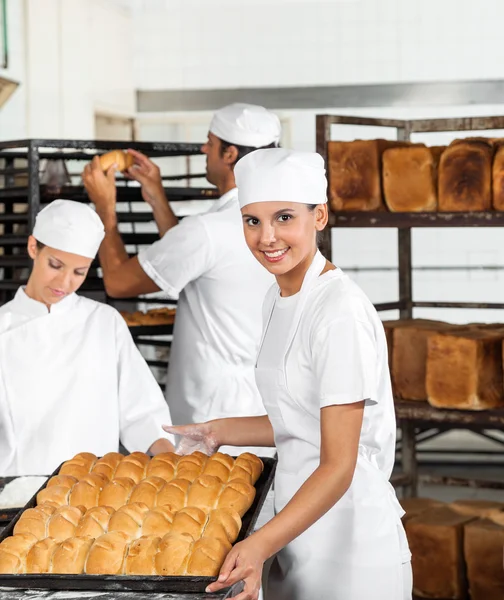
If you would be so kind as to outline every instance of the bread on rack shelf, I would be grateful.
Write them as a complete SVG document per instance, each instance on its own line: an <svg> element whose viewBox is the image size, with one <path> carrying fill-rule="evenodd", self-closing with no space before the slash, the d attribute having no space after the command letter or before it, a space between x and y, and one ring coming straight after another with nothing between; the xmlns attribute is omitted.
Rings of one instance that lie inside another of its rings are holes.
<svg viewBox="0 0 504 600"><path fill-rule="evenodd" d="M105 172L115 163L119 171L123 172L130 168L134 164L134 160L132 155L122 150L113 150L99 156L100 165Z"/></svg>
<svg viewBox="0 0 504 600"><path fill-rule="evenodd" d="M492 207L498 211L504 211L504 143L501 142L497 147L493 162L492 171Z"/></svg>
<svg viewBox="0 0 504 600"><path fill-rule="evenodd" d="M497 514L502 514L504 517L504 502L500 502L481 499L465 499L463 500L456 500L448 505L451 509L460 514L481 518L490 518Z"/></svg>
<svg viewBox="0 0 504 600"><path fill-rule="evenodd" d="M411 498L401 498L400 503L405 512L402 518L403 523L408 520L419 515L424 512L433 508L438 508L444 506L444 502L434 499L422 497L413 497Z"/></svg>
<svg viewBox="0 0 504 600"><path fill-rule="evenodd" d="M502 600L504 596L504 583L502 559L502 550L504 546L504 526L490 519L482 519L468 523L464 528L464 556L467 569L467 577L471 600Z"/></svg>
<svg viewBox="0 0 504 600"><path fill-rule="evenodd" d="M492 204L491 190L492 178L492 163L494 147L490 139L482 139L457 140L451 143L441 156L439 168L438 191L438 207L440 211L450 212L471 211L485 211L490 209Z"/></svg>
<svg viewBox="0 0 504 600"><path fill-rule="evenodd" d="M129 327L144 326L171 325L173 324L175 319L176 309L165 307L164 308L152 309L146 312L138 311L133 312L121 311L120 313Z"/></svg>
<svg viewBox="0 0 504 600"><path fill-rule="evenodd" d="M393 212L434 212L437 208L437 177L439 156L439 152L432 152L431 148L421 145L414 145L407 147L389 148L383 154L383 166L382 170L384 199L389 210Z"/></svg>

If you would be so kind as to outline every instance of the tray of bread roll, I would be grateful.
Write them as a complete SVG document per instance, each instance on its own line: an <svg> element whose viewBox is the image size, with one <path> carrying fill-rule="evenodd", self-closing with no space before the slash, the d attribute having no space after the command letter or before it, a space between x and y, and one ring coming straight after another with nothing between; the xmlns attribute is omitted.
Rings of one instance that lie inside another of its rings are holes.
<svg viewBox="0 0 504 600"><path fill-rule="evenodd" d="M133 312L121 311L120 313L128 326L133 336L144 335L149 335L172 334L176 311L177 308L163 307L150 310L146 312L138 311Z"/></svg>
<svg viewBox="0 0 504 600"><path fill-rule="evenodd" d="M185 593L203 592L208 584L216 578L223 562L232 545L251 534L273 480L277 460L245 453L236 458L218 452L210 457L198 452L185 456L165 452L152 458L138 451L126 456L113 452L99 458L84 451L60 466L0 535L0 586L26 589L143 591Z"/></svg>

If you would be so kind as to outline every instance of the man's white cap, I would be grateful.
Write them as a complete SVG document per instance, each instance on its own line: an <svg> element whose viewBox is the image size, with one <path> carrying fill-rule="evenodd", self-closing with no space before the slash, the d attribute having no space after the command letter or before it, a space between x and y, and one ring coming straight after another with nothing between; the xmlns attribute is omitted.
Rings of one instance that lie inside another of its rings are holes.
<svg viewBox="0 0 504 600"><path fill-rule="evenodd" d="M238 161L234 170L235 179L238 190L239 203L241 208L251 203L274 201L281 201L308 204L323 204L327 202L327 180L325 174L324 161L319 154L311 152L303 152L278 148L260 149L248 154Z"/></svg>
<svg viewBox="0 0 504 600"><path fill-rule="evenodd" d="M210 132L225 142L242 146L260 148L280 141L281 129L279 118L273 113L260 106L240 103L234 103L222 108L215 113L209 127Z"/></svg>
<svg viewBox="0 0 504 600"><path fill-rule="evenodd" d="M103 223L95 211L85 204L65 199L56 199L37 214L33 235L38 241L52 248L89 258L94 258L105 235Z"/></svg>

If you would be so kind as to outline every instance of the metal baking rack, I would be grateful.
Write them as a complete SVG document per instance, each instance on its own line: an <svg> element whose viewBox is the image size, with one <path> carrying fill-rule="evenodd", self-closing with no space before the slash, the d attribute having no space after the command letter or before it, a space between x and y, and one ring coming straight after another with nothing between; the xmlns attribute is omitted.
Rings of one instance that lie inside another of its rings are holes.
<svg viewBox="0 0 504 600"><path fill-rule="evenodd" d="M411 229L419 227L504 227L504 212L493 211L477 212L439 212L417 213L369 212L329 212L329 220L320 249L329 260L332 256L331 227L365 228L384 227L397 229L398 241L398 266L399 300L374 305L378 311L398 310L401 319L413 319L415 308L453 308L504 309L504 302L459 302L415 301L413 295ZM398 444L403 473L393 478L393 484L403 486L403 494L411 496L417 496L418 482L499 489L504 489L504 481L485 481L459 477L443 477L418 474L417 455L421 450L417 449L417 444L436 437L451 429L467 429L504 446L501 438L492 434L494 430L504 431L504 409L478 412L436 409L426 403L396 401L396 412L401 432L401 439ZM405 120L326 115L316 115L316 151L322 155L327 166L327 144L332 138L332 125L346 125L391 128L396 130L397 140L409 141L412 134L440 132L462 132L504 129L504 116L441 119ZM468 454L466 449L455 449L450 454ZM502 456L502 452L483 452L489 454Z"/></svg>

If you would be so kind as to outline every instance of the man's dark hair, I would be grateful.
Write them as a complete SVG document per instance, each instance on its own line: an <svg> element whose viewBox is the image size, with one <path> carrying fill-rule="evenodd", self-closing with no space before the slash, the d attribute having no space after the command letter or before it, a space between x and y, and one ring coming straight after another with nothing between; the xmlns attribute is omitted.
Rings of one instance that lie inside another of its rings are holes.
<svg viewBox="0 0 504 600"><path fill-rule="evenodd" d="M259 148L239 145L228 142L219 138L221 142L220 147L220 152L221 158L229 148L229 147L233 146L237 149L238 153L237 157L232 166L234 167L239 160L249 153L259 149L267 149L279 147L279 145L274 142L266 146L263 146Z"/></svg>

